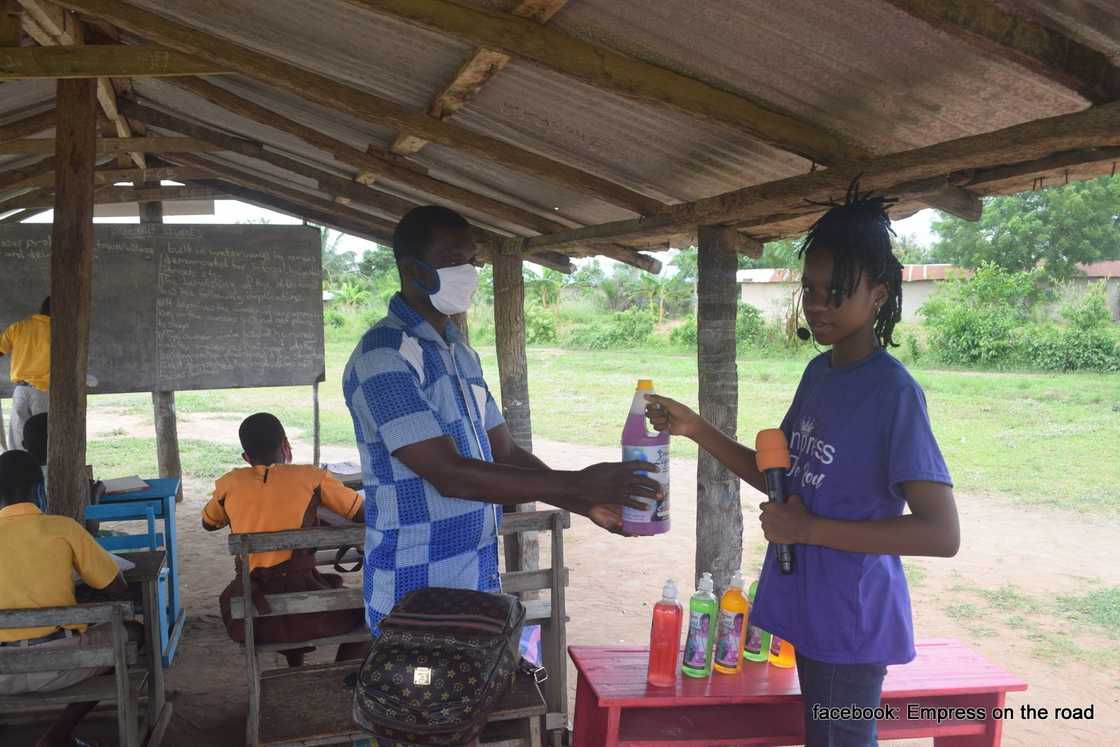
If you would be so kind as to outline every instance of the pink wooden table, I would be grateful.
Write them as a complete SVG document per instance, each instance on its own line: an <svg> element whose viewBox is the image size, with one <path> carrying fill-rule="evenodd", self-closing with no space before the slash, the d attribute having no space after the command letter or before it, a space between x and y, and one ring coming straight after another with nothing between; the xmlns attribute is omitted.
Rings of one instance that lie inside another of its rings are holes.
<svg viewBox="0 0 1120 747"><path fill-rule="evenodd" d="M643 647L573 646L568 650L579 674L573 740L573 747L651 747L658 745L798 745L803 743L803 707L796 671L750 662L740 675L716 675L701 681L680 677L675 687L657 688L646 685L647 649ZM918 644L916 660L907 665L890 667L883 686L882 705L898 707L899 718L879 721L880 740L934 737L936 747L967 747L994 746L1000 744L1002 721L992 717L992 709L1004 707L1006 692L1027 690L1027 683L994 665L957 640L937 639ZM921 718L908 719L909 704L933 707L984 708L982 720Z"/></svg>

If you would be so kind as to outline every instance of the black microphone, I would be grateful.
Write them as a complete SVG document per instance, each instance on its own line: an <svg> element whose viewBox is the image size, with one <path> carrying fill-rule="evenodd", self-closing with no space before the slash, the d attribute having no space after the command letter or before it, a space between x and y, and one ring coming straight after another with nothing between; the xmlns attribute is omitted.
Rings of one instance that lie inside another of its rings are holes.
<svg viewBox="0 0 1120 747"><path fill-rule="evenodd" d="M797 337L803 341L809 341L811 336L810 330L805 327L798 327L796 331Z"/></svg>
<svg viewBox="0 0 1120 747"><path fill-rule="evenodd" d="M756 437L756 464L765 476L769 501L780 504L786 501L783 481L784 475L790 468L790 458L788 445L784 432L779 429L767 429L759 432ZM781 574L793 574L793 557L792 548L785 544L779 544L776 551Z"/></svg>

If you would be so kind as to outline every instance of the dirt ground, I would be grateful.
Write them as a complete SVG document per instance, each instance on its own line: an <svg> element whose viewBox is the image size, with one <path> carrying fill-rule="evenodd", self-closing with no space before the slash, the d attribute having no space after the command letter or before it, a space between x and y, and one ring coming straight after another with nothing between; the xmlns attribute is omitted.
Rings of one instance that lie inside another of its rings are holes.
<svg viewBox="0 0 1120 747"><path fill-rule="evenodd" d="M1116 648L1115 641L1022 607L1022 597L993 596L985 607L983 592L993 593L1009 584L1028 597L1045 600L1120 583L1117 544L1120 522L1113 518L1068 514L1045 508L1025 508L997 498L958 496L963 534L961 553L954 559L918 559L909 565L917 638L961 637L991 660L1031 683L1028 692L1009 695L1008 706L1094 706L1094 721L1015 720L1004 723L1005 746L1104 745L1120 740L1120 687L1115 657L1094 661L1094 646ZM620 538L604 533L577 516L564 544L572 578L568 593L568 644L647 643L650 610L666 577L675 578L683 589L691 583L694 558L695 500L695 461L680 459L672 461L672 532L653 538ZM217 611L217 596L233 573L224 533L204 533L197 518L211 486L188 480L178 522L188 620L183 641L167 681L175 712L165 743L169 747L235 747L242 744L246 691L243 659L238 647L227 639ZM617 458L616 449L537 441L536 452L554 468L576 468ZM236 443L236 422L216 417L187 416L180 424L181 437ZM744 564L748 575L757 573L763 542L755 517L756 495L744 486L745 525ZM91 436L122 427L149 438L151 425L107 419L90 423ZM325 448L323 460L338 461L357 458L347 449ZM297 460L310 461L310 447L293 433ZM1062 647L1081 653L1063 656ZM574 690L574 677L569 666L569 685Z"/></svg>

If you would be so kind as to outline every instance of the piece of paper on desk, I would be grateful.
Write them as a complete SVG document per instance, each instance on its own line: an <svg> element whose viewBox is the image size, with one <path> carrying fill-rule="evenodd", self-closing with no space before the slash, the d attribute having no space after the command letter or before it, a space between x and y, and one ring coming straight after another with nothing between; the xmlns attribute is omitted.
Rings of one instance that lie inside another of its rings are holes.
<svg viewBox="0 0 1120 747"><path fill-rule="evenodd" d="M126 558L113 553L109 553L110 556L116 564L119 570L122 574L135 568L136 567L134 563ZM78 571L72 571L72 577L74 582L77 583L81 581L81 578L77 572Z"/></svg>
<svg viewBox="0 0 1120 747"><path fill-rule="evenodd" d="M350 461L345 462L327 463L323 465L335 478L342 482L357 480L361 479L362 475L361 464Z"/></svg>
<svg viewBox="0 0 1120 747"><path fill-rule="evenodd" d="M129 476L127 477L116 478L102 481L108 495L120 494L145 490L149 488L149 484L137 476Z"/></svg>

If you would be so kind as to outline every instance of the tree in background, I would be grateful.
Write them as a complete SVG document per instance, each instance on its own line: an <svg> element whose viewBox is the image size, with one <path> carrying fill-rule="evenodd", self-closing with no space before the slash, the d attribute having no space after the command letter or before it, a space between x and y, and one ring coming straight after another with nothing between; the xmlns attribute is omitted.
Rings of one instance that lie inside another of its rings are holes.
<svg viewBox="0 0 1120 747"><path fill-rule="evenodd" d="M523 273L527 295L543 309L553 309L559 304L561 292L565 282L565 275L549 268L542 268L540 272L525 266Z"/></svg>
<svg viewBox="0 0 1120 747"><path fill-rule="evenodd" d="M907 234L893 236L892 243L893 252L904 265L913 264L927 264L934 261L934 252L932 247L923 245L918 242L915 236Z"/></svg>
<svg viewBox="0 0 1120 747"><path fill-rule="evenodd" d="M762 255L756 259L739 254L739 269L800 269L800 260L797 255L801 244L801 238L783 239L766 243Z"/></svg>
<svg viewBox="0 0 1120 747"><path fill-rule="evenodd" d="M351 251L339 251L339 244L342 237L341 233L325 227L317 226L320 232L321 248L322 273L324 289L336 288L345 282L357 270L357 259L355 253Z"/></svg>
<svg viewBox="0 0 1120 747"><path fill-rule="evenodd" d="M973 223L943 214L932 226L939 239L934 248L934 255L938 260L972 268L988 263L1013 271L1029 271L1040 265L1050 282L1066 280L1077 274L1076 264L1120 258L1120 175L1085 181L1023 194L986 199L981 221Z"/></svg>

